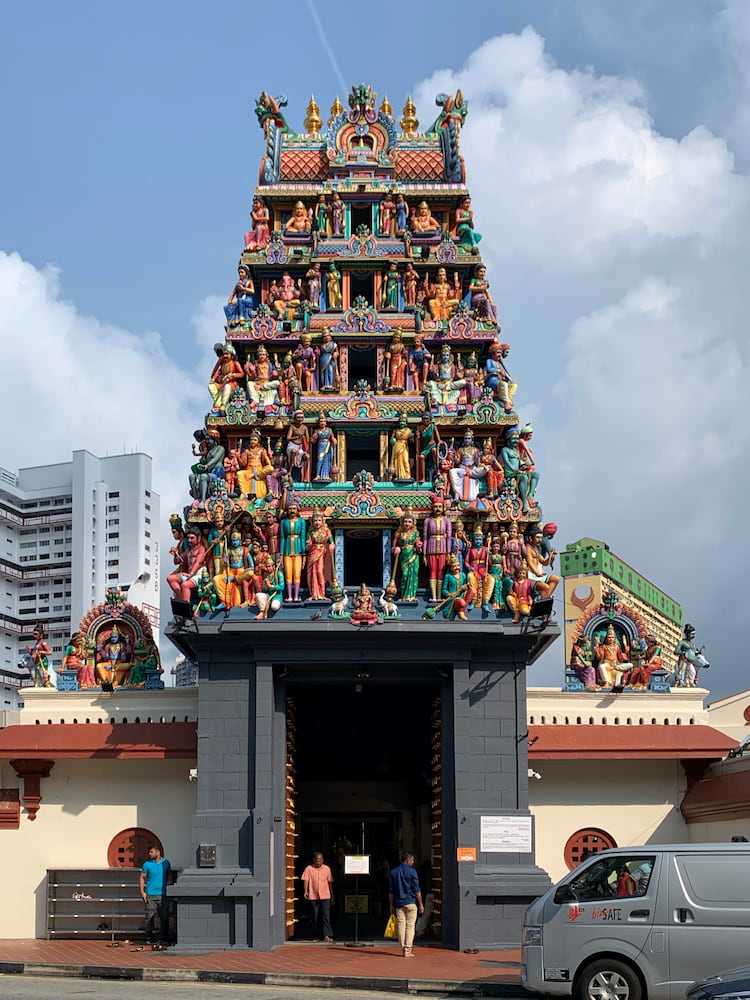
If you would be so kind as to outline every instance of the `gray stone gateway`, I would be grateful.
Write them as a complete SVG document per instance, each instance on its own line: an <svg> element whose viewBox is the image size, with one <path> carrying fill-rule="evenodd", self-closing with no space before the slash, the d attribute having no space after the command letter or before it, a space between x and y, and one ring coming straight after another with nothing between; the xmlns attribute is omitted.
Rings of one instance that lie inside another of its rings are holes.
<svg viewBox="0 0 750 1000"><path fill-rule="evenodd" d="M382 876L403 849L412 850L433 891L433 931L446 945L461 949L518 946L521 916L528 901L550 885L547 875L535 865L527 782L526 668L558 634L551 624L522 633L519 626L477 622L407 621L357 629L346 622L289 620L285 615L261 623L220 617L169 630L170 639L199 666L198 797L192 832L196 863L182 872L172 892L177 901L179 944L186 947L270 949L298 930L301 865L314 850L323 849L336 872L339 912L355 890L354 880L338 872L339 853L370 854L372 875L358 892L368 897L359 931L381 938L385 917ZM351 936L351 922L343 911L336 924L337 935ZM523 841L529 831L524 849L502 849L503 838Z"/></svg>

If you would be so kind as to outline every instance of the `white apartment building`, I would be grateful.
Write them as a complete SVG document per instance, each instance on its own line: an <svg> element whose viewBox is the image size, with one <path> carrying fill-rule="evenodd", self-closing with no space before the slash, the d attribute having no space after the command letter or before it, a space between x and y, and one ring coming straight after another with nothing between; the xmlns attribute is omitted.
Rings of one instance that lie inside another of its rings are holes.
<svg viewBox="0 0 750 1000"><path fill-rule="evenodd" d="M106 588L118 586L129 594L129 600L147 614L157 635L159 627L160 572L159 559L160 497L151 490L151 457L137 453L98 458L85 450L76 450L69 462L20 469L16 475L0 467L0 672L15 671L21 652L31 643L34 624L43 623L52 652L52 667L59 668L67 641L88 609L104 600Z"/></svg>

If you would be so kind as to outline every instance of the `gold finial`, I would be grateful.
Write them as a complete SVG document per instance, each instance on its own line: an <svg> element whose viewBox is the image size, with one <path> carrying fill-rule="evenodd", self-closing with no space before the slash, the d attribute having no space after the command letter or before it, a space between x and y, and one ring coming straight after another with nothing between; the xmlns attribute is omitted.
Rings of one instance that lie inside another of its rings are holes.
<svg viewBox="0 0 750 1000"><path fill-rule="evenodd" d="M314 138L318 137L323 123L320 114L320 108L312 95L306 110L307 116L303 123L304 127L309 135Z"/></svg>
<svg viewBox="0 0 750 1000"><path fill-rule="evenodd" d="M337 117L345 110L340 100L338 95L336 95L335 99L330 109L330 116L327 124L330 126L336 117Z"/></svg>
<svg viewBox="0 0 750 1000"><path fill-rule="evenodd" d="M401 127L403 131L407 136L411 136L416 133L419 125L419 121L416 117L416 108L412 100L411 96L409 96L402 112Z"/></svg>
<svg viewBox="0 0 750 1000"><path fill-rule="evenodd" d="M392 117L393 111L392 107L386 95L383 100L379 110L389 117Z"/></svg>

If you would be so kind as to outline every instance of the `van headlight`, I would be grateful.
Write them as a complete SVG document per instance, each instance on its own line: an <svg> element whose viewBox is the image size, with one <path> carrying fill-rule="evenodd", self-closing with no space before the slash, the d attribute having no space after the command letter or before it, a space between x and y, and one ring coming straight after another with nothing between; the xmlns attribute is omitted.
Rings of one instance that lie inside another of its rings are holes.
<svg viewBox="0 0 750 1000"><path fill-rule="evenodd" d="M523 942L523 946L542 946L542 927L538 926L528 925L524 927Z"/></svg>

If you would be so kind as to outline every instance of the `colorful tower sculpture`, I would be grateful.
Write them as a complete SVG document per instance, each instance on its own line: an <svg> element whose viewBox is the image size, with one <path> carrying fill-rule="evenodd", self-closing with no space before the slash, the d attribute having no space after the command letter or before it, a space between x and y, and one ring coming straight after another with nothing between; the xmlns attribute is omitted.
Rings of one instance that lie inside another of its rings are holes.
<svg viewBox="0 0 750 1000"><path fill-rule="evenodd" d="M551 545L542 532L530 427L519 422L503 339L482 256L458 141L468 108L461 94L437 97L438 118L422 133L410 98L398 125L389 102L361 84L352 88L346 109L336 97L325 132L319 105L311 97L301 134L293 132L284 116L285 99L262 94L255 109L266 143L235 286L226 305L226 330L210 380L211 410L195 437L189 507L173 522L175 571L169 578L181 617L170 636L199 667L206 760L199 762L199 803L194 831L197 846L211 844L224 875L197 864L176 886L183 940L220 940L230 925L236 946L267 946L294 932L294 860L309 815L299 761L309 683L331 684L330 704L334 706L344 680L360 692L375 680L395 693L406 683L424 709L424 733L406 735L428 747L422 820L411 831L398 819L387 848L410 847L429 864L434 904L433 929L460 948L512 940L516 915L476 903L481 896L500 902L533 895L547 879L533 864L533 839L527 801L523 670L558 633L546 618L529 618L535 603L551 595L559 579L550 573ZM458 847L474 849L477 865L455 861ZM239 704L249 726L221 715ZM241 728L240 761L229 761Z"/></svg>

